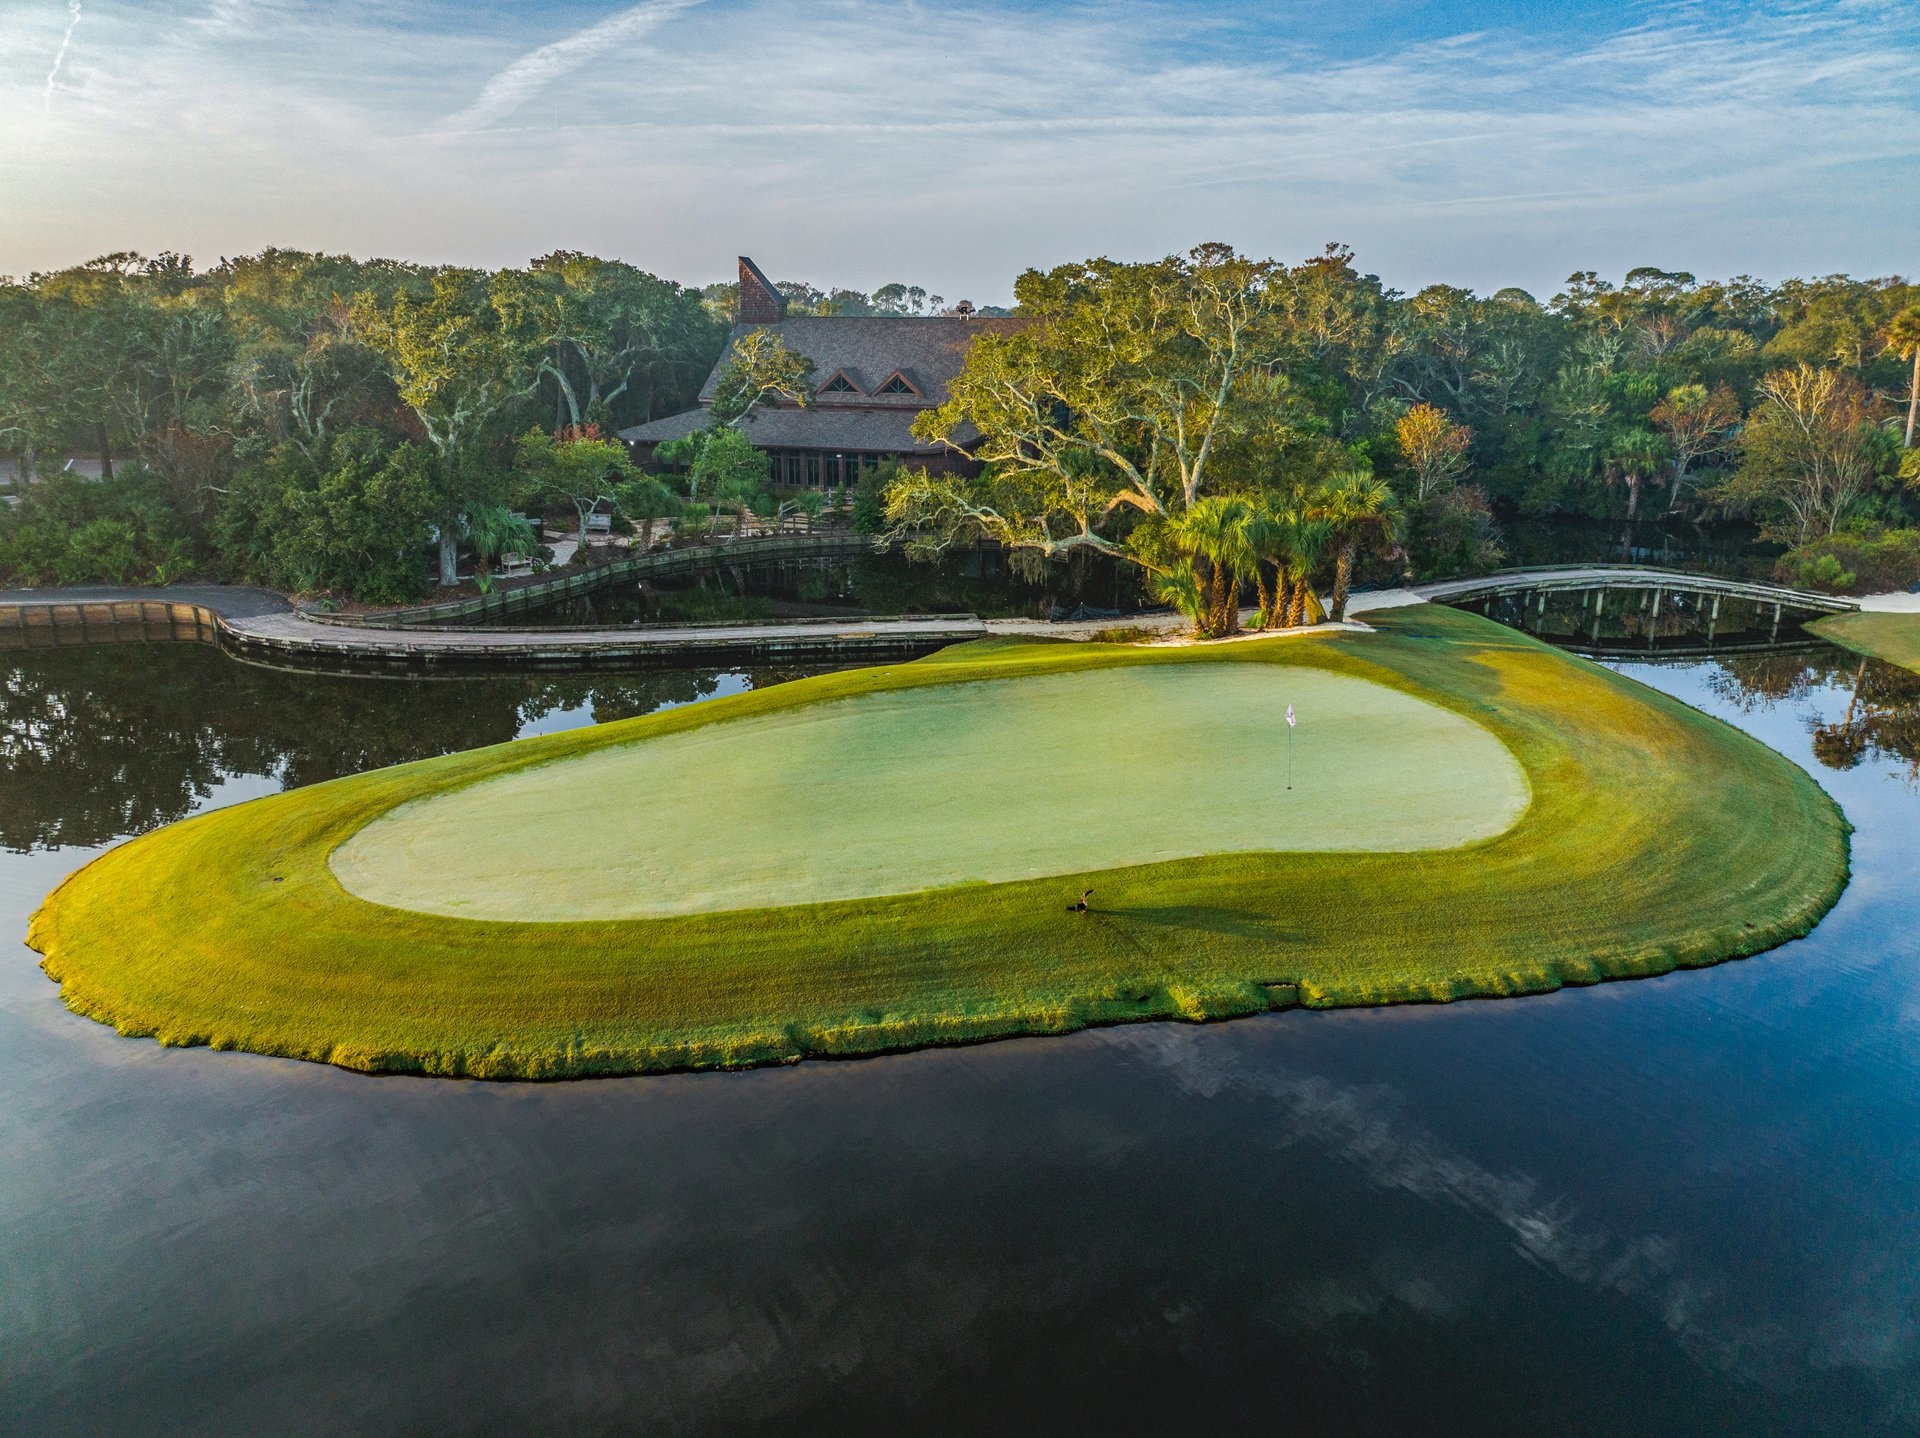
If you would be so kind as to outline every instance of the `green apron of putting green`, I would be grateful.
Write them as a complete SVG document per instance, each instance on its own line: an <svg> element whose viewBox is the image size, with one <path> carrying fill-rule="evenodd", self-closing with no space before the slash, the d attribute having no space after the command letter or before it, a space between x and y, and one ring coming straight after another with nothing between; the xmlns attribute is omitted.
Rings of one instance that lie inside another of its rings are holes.
<svg viewBox="0 0 1920 1438"><path fill-rule="evenodd" d="M1249 851L1401 851L1449 848L1504 832L1525 810L1530 792L1520 766L1493 734L1437 705L1358 678L1311 670L1219 664L1115 669L873 694L706 726L509 774L401 807L357 833L333 854L333 871L352 894L391 907L466 918L546 921L656 917L872 897ZM1287 705L1301 717L1288 781Z"/></svg>

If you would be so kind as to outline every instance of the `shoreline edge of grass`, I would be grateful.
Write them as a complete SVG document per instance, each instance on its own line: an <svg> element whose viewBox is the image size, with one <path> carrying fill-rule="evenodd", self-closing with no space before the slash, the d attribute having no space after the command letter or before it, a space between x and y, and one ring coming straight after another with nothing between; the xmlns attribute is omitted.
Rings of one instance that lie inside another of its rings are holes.
<svg viewBox="0 0 1920 1438"><path fill-rule="evenodd" d="M1180 650L985 641L910 664L844 672L621 722L380 770L207 813L122 844L70 876L35 913L28 937L69 1008L131 1036L320 1061L364 1071L530 1080L748 1066L818 1057L859 1056L1153 1019L1215 1020L1286 1007L1331 1008L1528 994L1713 964L1762 952L1811 931L1847 885L1849 825L1812 776L1746 735L1645 686L1474 616L1424 606L1380 616L1377 633ZM1514 829L1456 849L1407 853L1247 853L878 898L670 919L530 924L447 919L365 903L342 890L327 861L340 842L398 804L521 768L737 717L888 688L1147 663L1299 664L1358 676L1437 702L1490 729L1521 761L1536 800ZM1096 884L1100 913L1062 928L1058 894Z"/></svg>
<svg viewBox="0 0 1920 1438"><path fill-rule="evenodd" d="M1920 673L1920 612L1884 611L1875 610L1830 615L1805 626L1809 633L1862 656L1879 660L1914 673Z"/></svg>

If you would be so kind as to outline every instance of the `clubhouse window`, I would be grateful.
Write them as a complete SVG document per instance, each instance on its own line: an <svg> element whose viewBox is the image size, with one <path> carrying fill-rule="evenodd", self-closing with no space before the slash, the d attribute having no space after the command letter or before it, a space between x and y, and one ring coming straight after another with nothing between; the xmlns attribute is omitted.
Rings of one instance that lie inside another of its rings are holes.
<svg viewBox="0 0 1920 1438"><path fill-rule="evenodd" d="M877 453L792 450L775 450L770 455L770 476L773 484L789 488L809 488L829 490L857 485L863 472L879 463L885 457Z"/></svg>

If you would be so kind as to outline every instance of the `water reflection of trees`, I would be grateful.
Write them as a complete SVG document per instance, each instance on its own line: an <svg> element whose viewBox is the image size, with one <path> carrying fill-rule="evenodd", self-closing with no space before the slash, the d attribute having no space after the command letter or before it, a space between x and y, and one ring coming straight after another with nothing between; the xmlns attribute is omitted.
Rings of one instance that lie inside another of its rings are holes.
<svg viewBox="0 0 1920 1438"><path fill-rule="evenodd" d="M42 846L98 845L184 817L228 778L261 775L293 788L373 768L502 741L560 711L586 710L597 723L630 717L715 694L727 670L689 670L590 676L506 676L414 681L291 674L252 668L199 645L91 647L0 656L0 847L21 851ZM1749 713L1832 687L1848 697L1838 718L1809 720L1815 757L1829 768L1848 770L1871 758L1901 765L1909 780L1920 784L1920 675L1824 647L1808 650L1724 656L1713 664L1706 683L1725 702ZM747 671L749 687L765 687L810 670Z"/></svg>
<svg viewBox="0 0 1920 1438"><path fill-rule="evenodd" d="M1808 695L1817 689L1835 689L1847 695L1846 706L1838 718L1809 720L1813 752L1819 763L1836 770L1852 769L1871 758L1903 766L1907 780L1920 784L1920 676L1899 667L1826 647L1817 650L1730 657L1719 661L1719 669L1707 682L1717 694L1747 712Z"/></svg>
<svg viewBox="0 0 1920 1438"><path fill-rule="evenodd" d="M506 619L508 625L670 623L725 614L728 602L756 604L759 616L801 617L808 614L897 614L971 612L987 618L1043 616L1056 607L1070 609L1083 605L1121 610L1134 610L1149 602L1133 569L1084 548L1067 561L1047 564L1036 578L1016 573L996 551L960 551L933 563L912 561L899 554L745 564L714 569L694 579L659 581L644 590L624 584L563 600Z"/></svg>
<svg viewBox="0 0 1920 1438"><path fill-rule="evenodd" d="M1847 706L1840 720L1816 725L1813 730L1813 750L1822 763L1837 770L1857 767L1867 756L1903 764L1908 782L1920 782L1920 675L1876 660L1861 659L1854 662Z"/></svg>
<svg viewBox="0 0 1920 1438"><path fill-rule="evenodd" d="M1743 714L1769 709L1779 702L1804 698L1817 682L1814 665L1815 653L1804 649L1724 656L1716 660L1716 666L1705 679L1709 690Z"/></svg>
<svg viewBox="0 0 1920 1438"><path fill-rule="evenodd" d="M555 712L585 709L600 723L715 694L726 671L674 671L625 675L484 677L421 681L302 675L251 668L200 646L164 645L72 649L0 656L0 847L21 851L48 845L98 845L185 816L228 777L269 776L292 788L376 767L502 741ZM798 676L796 670L758 670L746 674L752 688Z"/></svg>

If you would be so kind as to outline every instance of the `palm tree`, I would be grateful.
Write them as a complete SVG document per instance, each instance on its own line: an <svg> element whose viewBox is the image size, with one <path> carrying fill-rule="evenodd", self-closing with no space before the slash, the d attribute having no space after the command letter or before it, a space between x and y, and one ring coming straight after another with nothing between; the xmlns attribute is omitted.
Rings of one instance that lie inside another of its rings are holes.
<svg viewBox="0 0 1920 1438"><path fill-rule="evenodd" d="M1195 551L1209 569L1208 604L1208 627L1215 636L1239 632L1240 590L1246 576L1257 564L1247 534L1254 507L1246 500L1227 496L1212 496L1197 501L1182 518L1181 532L1196 543Z"/></svg>
<svg viewBox="0 0 1920 1438"><path fill-rule="evenodd" d="M1289 587L1292 558L1291 548L1293 533L1300 519L1298 509L1272 496L1266 496L1251 515L1246 528L1248 543L1254 554L1253 577L1259 604L1255 628L1266 629L1276 626L1283 616ZM1267 564L1273 565L1275 586L1269 590L1267 579Z"/></svg>
<svg viewBox="0 0 1920 1438"><path fill-rule="evenodd" d="M499 505L485 505L477 507L466 516L466 528L476 556L476 581L484 593L491 589L491 561L505 554L530 554L538 541L532 523L522 514Z"/></svg>
<svg viewBox="0 0 1920 1438"><path fill-rule="evenodd" d="M644 475L619 485L615 488L615 502L625 517L640 522L641 530L635 549L643 553L651 549L654 529L659 520L672 518L679 513L681 506L678 497L653 475Z"/></svg>
<svg viewBox="0 0 1920 1438"><path fill-rule="evenodd" d="M1885 337L1887 348L1901 357L1912 360L1909 406L1905 429L1904 446L1910 450L1914 447L1916 420L1920 418L1920 303L1909 306L1894 316L1887 329Z"/></svg>
<svg viewBox="0 0 1920 1438"><path fill-rule="evenodd" d="M1614 436L1605 453L1605 465L1609 479L1625 482L1628 492L1627 519L1631 522L1636 518L1641 484L1660 475L1665 468L1666 448L1660 436L1649 429L1637 427L1620 432Z"/></svg>
<svg viewBox="0 0 1920 1438"><path fill-rule="evenodd" d="M1335 551L1335 575L1330 614L1337 623L1344 619L1354 564L1363 541L1390 531L1399 516L1394 496L1387 484L1365 469L1354 469L1335 474L1322 489L1313 508L1327 524Z"/></svg>
<svg viewBox="0 0 1920 1438"><path fill-rule="evenodd" d="M744 475L730 475L723 478L716 484L710 497L715 509L733 512L735 520L731 538L738 539L743 537L755 502L761 497L761 485L753 479Z"/></svg>
<svg viewBox="0 0 1920 1438"><path fill-rule="evenodd" d="M1198 638L1218 638L1238 631L1239 594L1243 581L1258 565L1249 532L1255 509L1247 500L1230 496L1209 496L1196 501L1167 525L1166 535L1177 562L1155 580L1156 595L1194 618Z"/></svg>
<svg viewBox="0 0 1920 1438"><path fill-rule="evenodd" d="M1724 382L1710 391L1703 385L1683 385L1675 387L1652 409L1649 418L1666 442L1671 462L1667 514L1673 513L1694 461L1725 446L1741 420L1739 401Z"/></svg>
<svg viewBox="0 0 1920 1438"><path fill-rule="evenodd" d="M1331 524L1316 508L1309 508L1289 538L1292 564L1292 589L1283 620L1287 627L1298 627L1317 617L1314 612L1318 602L1312 591L1311 576L1323 557L1333 536Z"/></svg>
<svg viewBox="0 0 1920 1438"><path fill-rule="evenodd" d="M1268 629L1299 623L1307 607L1309 573L1325 547L1327 524L1315 511L1301 503L1299 495L1266 495L1249 516L1245 534L1252 553L1251 572L1260 598L1259 628ZM1269 590L1265 578L1269 564L1273 572L1273 587Z"/></svg>
<svg viewBox="0 0 1920 1438"><path fill-rule="evenodd" d="M1191 563L1181 562L1170 568L1151 576L1149 588L1154 598L1171 606L1194 622L1196 637L1211 637L1205 633L1207 607L1204 583Z"/></svg>

